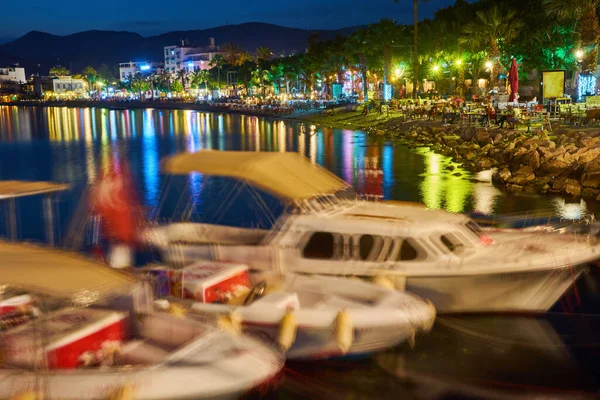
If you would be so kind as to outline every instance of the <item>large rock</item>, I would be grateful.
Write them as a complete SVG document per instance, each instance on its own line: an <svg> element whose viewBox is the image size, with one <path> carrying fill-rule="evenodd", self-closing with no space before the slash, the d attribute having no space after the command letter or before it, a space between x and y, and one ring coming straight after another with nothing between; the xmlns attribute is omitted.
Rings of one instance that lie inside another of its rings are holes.
<svg viewBox="0 0 600 400"><path fill-rule="evenodd" d="M493 181L496 181L504 184L505 183L510 179L512 175L511 171L507 168L502 168L494 173L493 177Z"/></svg>
<svg viewBox="0 0 600 400"><path fill-rule="evenodd" d="M579 197L581 196L582 188L580 184L577 180L573 179L568 179L568 181L564 191L570 196Z"/></svg>
<svg viewBox="0 0 600 400"><path fill-rule="evenodd" d="M514 168L517 168L522 165L531 167L534 171L540 167L540 156L536 149L527 150L523 148L516 153L515 153L510 161L510 165Z"/></svg>
<svg viewBox="0 0 600 400"><path fill-rule="evenodd" d="M581 179L581 185L586 188L593 188L595 189L600 188L600 171L596 172L588 172L584 173Z"/></svg>
<svg viewBox="0 0 600 400"><path fill-rule="evenodd" d="M488 170L492 168L494 164L494 162L490 159L485 157L476 163L476 168L479 170Z"/></svg>
<svg viewBox="0 0 600 400"><path fill-rule="evenodd" d="M582 189L580 184L577 180L569 178L564 177L560 177L552 181L552 189L558 192L566 193L571 196L580 197Z"/></svg>
<svg viewBox="0 0 600 400"><path fill-rule="evenodd" d="M586 148L580 149L576 154L577 158L577 162L581 164L590 162L591 161L595 159L599 156L600 156L600 146L595 146L597 147Z"/></svg>
<svg viewBox="0 0 600 400"><path fill-rule="evenodd" d="M581 194L582 197L587 197L589 198L598 196L600 193L600 189L588 188L583 188Z"/></svg>
<svg viewBox="0 0 600 400"><path fill-rule="evenodd" d="M470 126L458 130L457 134L465 141L471 141L475 139L477 134L477 128Z"/></svg>
<svg viewBox="0 0 600 400"><path fill-rule="evenodd" d="M597 144L597 140L593 138L589 137L584 137L580 139L580 144L584 147L593 147Z"/></svg>
<svg viewBox="0 0 600 400"><path fill-rule="evenodd" d="M467 161L471 161L476 159L477 158L477 154L475 152L471 151L470 151L466 153L464 157Z"/></svg>
<svg viewBox="0 0 600 400"><path fill-rule="evenodd" d="M476 134L476 138L479 145L484 146L488 144L493 142L487 129L479 129Z"/></svg>
<svg viewBox="0 0 600 400"><path fill-rule="evenodd" d="M523 186L535 180L535 175L532 168L529 166L522 166L514 173L512 175L507 181L512 184L516 185Z"/></svg>
<svg viewBox="0 0 600 400"><path fill-rule="evenodd" d="M566 162L563 158L557 158L552 159L549 161L541 165L539 169L541 173L554 176L562 173L571 169L571 163Z"/></svg>

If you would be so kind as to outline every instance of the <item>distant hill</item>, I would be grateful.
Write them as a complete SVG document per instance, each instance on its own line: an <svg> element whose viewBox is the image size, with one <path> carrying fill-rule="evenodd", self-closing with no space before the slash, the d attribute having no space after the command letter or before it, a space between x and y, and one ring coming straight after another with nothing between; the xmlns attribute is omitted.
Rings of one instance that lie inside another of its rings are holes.
<svg viewBox="0 0 600 400"><path fill-rule="evenodd" d="M336 30L308 30L284 27L265 23L246 23L237 25L228 25L203 30L177 31L149 37L143 37L137 33L110 31L87 31L65 36L59 36L34 30L15 40L0 46L0 66L12 62L18 62L26 68L27 74L35 73L46 74L51 67L58 64L71 69L75 72L80 72L86 65L98 66L103 63L114 65L132 60L163 61L163 46L180 44L182 40L188 40L190 44L202 46L208 44L209 37L214 37L216 44L221 46L225 43L232 42L253 53L259 46L265 46L276 52L304 52L309 36L313 33L317 33L324 39L331 39L338 35L347 36L355 31L360 27L353 27Z"/></svg>

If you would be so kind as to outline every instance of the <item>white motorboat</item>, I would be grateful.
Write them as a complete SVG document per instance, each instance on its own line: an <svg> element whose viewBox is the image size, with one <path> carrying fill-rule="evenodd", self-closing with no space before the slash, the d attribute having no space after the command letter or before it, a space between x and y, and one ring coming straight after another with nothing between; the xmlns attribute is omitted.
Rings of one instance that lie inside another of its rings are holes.
<svg viewBox="0 0 600 400"><path fill-rule="evenodd" d="M183 264L199 259L224 260L249 264L254 270L269 270L283 266L289 272L345 276L386 276L395 281L397 286L433 302L438 313L457 312L546 312L575 281L589 262L600 258L600 244L594 239L586 236L514 230L487 234L466 216L430 209L410 203L394 202L371 202L343 199L335 194L346 189L348 185L330 173L310 163L297 153L259 153L202 151L177 155L164 160L163 167L167 173L182 174L197 172L238 178L280 197L290 205L289 211L283 214L271 230L256 230L198 223L177 223L150 228L144 234L144 240L159 248L166 263Z"/></svg>
<svg viewBox="0 0 600 400"><path fill-rule="evenodd" d="M288 359L320 359L332 357L373 353L396 345L407 340L414 340L416 334L430 331L435 319L435 311L432 304L412 295L363 281L337 277L286 275L281 279L273 273L263 273L250 276L246 265L206 261L200 261L180 270L169 270L174 295L192 300L187 306L189 316L203 319L214 320L221 317L237 320L244 331L284 350ZM153 268L152 272L161 272Z"/></svg>
<svg viewBox="0 0 600 400"><path fill-rule="evenodd" d="M0 398L11 398L25 392L43 393L43 399L70 400L105 399L116 390L126 391L136 399L208 399L235 398L273 378L281 370L284 361L281 353L250 337L225 332L212 325L153 311L152 289L146 283L139 283L129 274L114 270L81 256L31 245L0 242L0 296L4 298L0 312L4 330L0 334ZM10 313L24 313L28 303L37 312L20 319Z"/></svg>

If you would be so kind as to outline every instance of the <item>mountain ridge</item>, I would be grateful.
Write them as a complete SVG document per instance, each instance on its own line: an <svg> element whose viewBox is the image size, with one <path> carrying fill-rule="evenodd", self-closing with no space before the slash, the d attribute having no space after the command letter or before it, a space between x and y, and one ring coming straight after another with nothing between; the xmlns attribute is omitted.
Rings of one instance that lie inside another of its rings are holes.
<svg viewBox="0 0 600 400"><path fill-rule="evenodd" d="M173 31L146 37L134 32L124 31L96 30L83 31L63 36L34 30L10 42L0 45L0 66L17 62L24 66L27 74L46 74L53 65L61 65L72 69L72 72L79 72L87 65L98 67L103 63L113 66L120 62L135 61L163 61L163 46L180 44L182 40L187 40L192 44L201 46L207 45L210 37L214 37L217 45L221 46L228 42L233 42L246 51L254 52L259 46L265 46L276 52L297 53L304 52L310 34L317 33L324 40L333 39L336 35L347 36L362 27L350 27L333 30L313 30L286 27L262 22L248 22L241 24L233 24L204 29Z"/></svg>

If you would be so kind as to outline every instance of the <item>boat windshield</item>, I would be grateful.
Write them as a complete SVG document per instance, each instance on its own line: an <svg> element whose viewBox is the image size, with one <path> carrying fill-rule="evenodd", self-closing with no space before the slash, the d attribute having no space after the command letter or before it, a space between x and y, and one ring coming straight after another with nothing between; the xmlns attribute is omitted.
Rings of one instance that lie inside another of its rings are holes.
<svg viewBox="0 0 600 400"><path fill-rule="evenodd" d="M486 246L487 246L493 243L493 241L475 222L471 221L470 221L465 224L464 225L470 233L472 233L476 237Z"/></svg>

